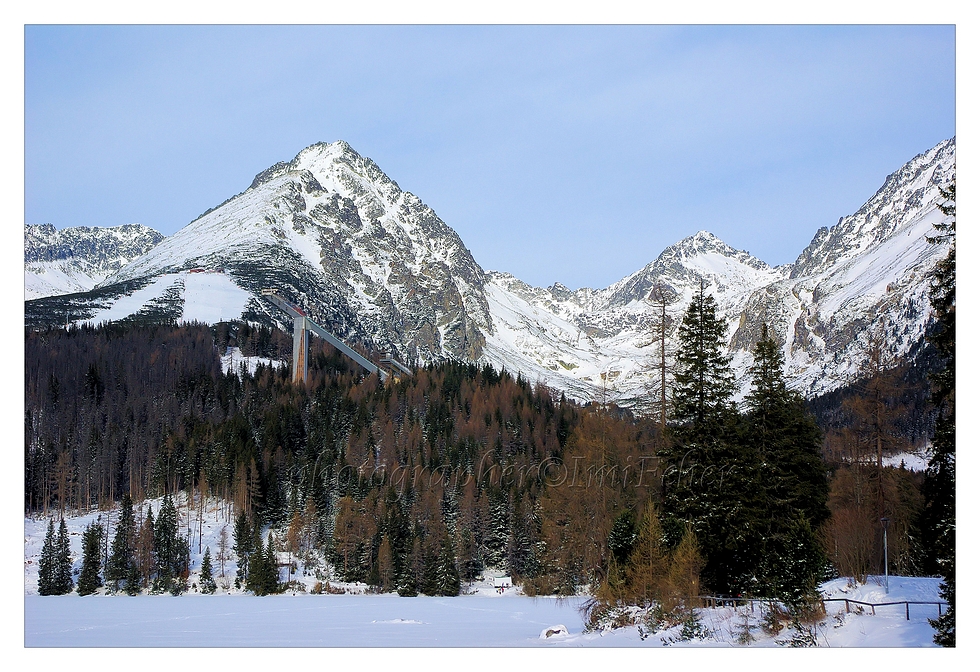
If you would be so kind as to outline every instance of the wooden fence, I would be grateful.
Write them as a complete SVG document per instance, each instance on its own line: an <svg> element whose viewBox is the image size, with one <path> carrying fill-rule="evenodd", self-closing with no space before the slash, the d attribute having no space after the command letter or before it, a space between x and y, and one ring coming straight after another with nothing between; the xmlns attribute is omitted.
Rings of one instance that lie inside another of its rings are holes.
<svg viewBox="0 0 980 672"><path fill-rule="evenodd" d="M844 602L846 612L850 613L852 604L870 607L872 615L876 615L876 607L882 607L900 605L905 605L906 620L910 620L910 605L932 605L938 607L938 615L942 616L942 608L949 605L945 601L898 601L879 603L871 603L849 598L821 598L824 605L829 602ZM703 595L698 597L701 601L703 607L715 608L729 606L736 607L740 604L748 604L753 612L755 603L766 604L780 604L778 600L762 598L747 598Z"/></svg>

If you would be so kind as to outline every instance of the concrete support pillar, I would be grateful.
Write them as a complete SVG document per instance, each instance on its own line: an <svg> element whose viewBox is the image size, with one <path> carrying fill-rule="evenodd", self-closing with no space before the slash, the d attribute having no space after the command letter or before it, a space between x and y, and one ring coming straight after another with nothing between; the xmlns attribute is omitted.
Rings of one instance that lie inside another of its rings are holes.
<svg viewBox="0 0 980 672"><path fill-rule="evenodd" d="M293 363L292 374L294 383L306 383L308 374L309 330L306 316L298 316L294 318L293 337Z"/></svg>

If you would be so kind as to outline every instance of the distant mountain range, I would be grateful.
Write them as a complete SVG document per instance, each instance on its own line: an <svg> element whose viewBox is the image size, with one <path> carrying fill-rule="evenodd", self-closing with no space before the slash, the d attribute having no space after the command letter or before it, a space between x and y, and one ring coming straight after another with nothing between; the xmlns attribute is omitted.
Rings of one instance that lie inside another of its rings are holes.
<svg viewBox="0 0 980 672"><path fill-rule="evenodd" d="M309 146L292 159L260 173L248 188L166 238L142 225L55 230L50 224L25 227L25 314L29 327L69 322L138 319L218 321L238 318L290 328L286 318L260 297L262 287L274 287L339 336L422 363L451 358L491 363L586 400L600 397L642 407L659 375L654 367L659 358L651 291L658 286L669 299L668 359L682 313L703 278L729 326L729 346L743 395L747 390L752 348L765 323L783 346L790 383L810 397L839 387L854 379L873 334L883 338L891 354L902 358L920 347L929 320L928 273L946 250L925 240L934 223L942 221L939 188L951 182L955 168L955 138L918 155L894 173L856 213L820 230L794 264L772 267L703 230L666 249L654 262L604 289L535 288L506 273L482 270L457 234L415 195L401 190L378 166L342 141Z"/></svg>
<svg viewBox="0 0 980 672"><path fill-rule="evenodd" d="M25 226L25 298L29 299L91 290L97 284L146 252L165 238L161 233L139 224L129 224L108 228L75 227L58 230L50 224Z"/></svg>

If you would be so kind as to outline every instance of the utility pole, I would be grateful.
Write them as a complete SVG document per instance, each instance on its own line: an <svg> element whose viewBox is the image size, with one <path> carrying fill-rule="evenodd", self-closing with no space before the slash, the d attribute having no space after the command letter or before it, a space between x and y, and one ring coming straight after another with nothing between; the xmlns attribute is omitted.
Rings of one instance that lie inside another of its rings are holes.
<svg viewBox="0 0 980 672"><path fill-rule="evenodd" d="M885 588L886 596L889 592L888 579L888 555L887 532L889 517L882 517L880 521L883 527L884 541L884 570Z"/></svg>

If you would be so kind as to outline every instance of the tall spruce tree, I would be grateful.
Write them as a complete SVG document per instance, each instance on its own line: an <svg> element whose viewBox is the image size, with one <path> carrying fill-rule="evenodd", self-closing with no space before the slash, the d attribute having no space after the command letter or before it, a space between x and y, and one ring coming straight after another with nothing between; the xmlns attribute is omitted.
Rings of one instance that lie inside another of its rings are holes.
<svg viewBox="0 0 980 672"><path fill-rule="evenodd" d="M398 580L397 593L403 597L413 597L419 594L423 579L423 565L424 559L419 538L413 534L406 541L406 549L402 564L402 570Z"/></svg>
<svg viewBox="0 0 980 672"><path fill-rule="evenodd" d="M55 537L54 520L50 518L39 562L38 593L43 596L58 594L55 590L57 567L57 542Z"/></svg>
<svg viewBox="0 0 980 672"><path fill-rule="evenodd" d="M267 545L263 548L260 540L256 545L258 549L251 555L247 587L257 595L262 596L276 593L279 589L279 573L273 535L270 531Z"/></svg>
<svg viewBox="0 0 980 672"><path fill-rule="evenodd" d="M127 591L131 593L130 583L135 579L138 584L138 573L133 571L137 564L136 553L137 534L132 499L127 492L122 499L120 516L117 525L116 532L111 545L110 555L106 570L106 581L112 584L112 589L117 592L120 587L120 582L126 582Z"/></svg>
<svg viewBox="0 0 980 672"><path fill-rule="evenodd" d="M538 571L538 560L536 550L540 526L540 521L535 510L535 505L526 492L514 507L514 513L511 517L510 532L507 545L507 568L511 575L523 579L530 579L535 577Z"/></svg>
<svg viewBox="0 0 980 672"><path fill-rule="evenodd" d="M58 536L56 544L56 556L53 590L53 594L61 595L71 592L74 586L72 575L72 562L69 536L64 518L60 522Z"/></svg>
<svg viewBox="0 0 980 672"><path fill-rule="evenodd" d="M434 546L430 540L426 540L426 543L422 544L421 565L422 563L422 576L419 589L421 593L431 596L441 595L441 589L439 579L439 562L438 548Z"/></svg>
<svg viewBox="0 0 980 672"><path fill-rule="evenodd" d="M752 461L736 440L738 417L733 404L734 380L726 350L726 326L716 315L716 305L702 281L687 310L680 326L672 415L665 446L659 453L664 467L662 498L666 530L683 530L688 523L703 549L704 562L703 579L711 590L724 593L740 593L750 589L758 560L758 539L749 520L745 500L752 496L752 476L755 470Z"/></svg>
<svg viewBox="0 0 980 672"><path fill-rule="evenodd" d="M279 592L280 587L279 574L279 568L274 535L270 532L265 550L266 574L266 590L267 594L273 594Z"/></svg>
<svg viewBox="0 0 980 672"><path fill-rule="evenodd" d="M624 509L616 518L611 529L607 543L608 548L619 567L625 567L638 539L638 531L634 513L629 509Z"/></svg>
<svg viewBox="0 0 980 672"><path fill-rule="evenodd" d="M184 574L189 558L189 548L187 540L180 536L176 507L168 492L164 497L160 510L155 523L153 539L157 572L157 580L154 587L158 591L167 591L177 595L185 589Z"/></svg>
<svg viewBox="0 0 980 672"><path fill-rule="evenodd" d="M715 298L706 292L706 284L702 279L699 288L687 310L678 331L677 373L674 380L672 417L675 436L682 437L688 443L705 443L716 439L724 433L734 412L731 401L735 390L734 375L730 367L731 357L725 354L727 326L716 315Z"/></svg>
<svg viewBox="0 0 980 672"><path fill-rule="evenodd" d="M438 574L437 578L438 586L438 590L437 594L444 596L456 596L460 594L461 585L452 539L447 537L443 541L438 563Z"/></svg>
<svg viewBox="0 0 980 672"><path fill-rule="evenodd" d="M804 597L813 595L825 561L815 534L816 527L829 516L826 471L821 455L822 437L814 419L806 409L802 396L786 388L783 372L783 355L778 345L763 324L762 336L753 349L754 361L751 368L752 390L747 398L747 416L744 425L744 443L756 469L746 506L751 511L750 522L758 537L760 554L757 591L798 604Z"/></svg>
<svg viewBox="0 0 980 672"><path fill-rule="evenodd" d="M103 583L100 573L102 568L102 542L104 530L101 524L91 523L85 530L83 534L83 551L82 566L77 588L78 594L82 596L94 593Z"/></svg>
<svg viewBox="0 0 980 672"><path fill-rule="evenodd" d="M137 539L137 559L140 584L144 587L149 588L156 571L155 566L154 533L155 524L152 506L148 506L146 515L139 532ZM134 587L127 586L127 593L135 595Z"/></svg>
<svg viewBox="0 0 980 672"><path fill-rule="evenodd" d="M201 592L205 594L213 594L216 590L216 584L212 574L210 547L206 547L202 562L200 578L200 584Z"/></svg>
<svg viewBox="0 0 980 672"><path fill-rule="evenodd" d="M950 604L947 611L937 619L929 621L936 629L935 642L943 646L955 646L955 429L955 281L956 273L955 250L955 206L956 190L955 178L948 189L940 189L945 201L939 208L952 220L936 225L937 234L926 239L932 244L949 244L947 256L938 263L933 271L930 292L930 301L936 317L936 328L930 339L944 361L942 369L932 376L931 401L938 410L931 456L923 486L925 505L921 524L926 548L926 566L937 570L943 580L940 586L940 596Z"/></svg>
<svg viewBox="0 0 980 672"><path fill-rule="evenodd" d="M249 562L255 547L254 541L255 535L248 515L243 509L237 518L233 532L233 549L237 557L237 569L235 583L236 589L248 584Z"/></svg>
<svg viewBox="0 0 980 672"><path fill-rule="evenodd" d="M746 439L758 453L764 472L768 516L778 515L782 521L796 520L799 511L814 529L830 515L827 506L828 486L825 467L821 455L823 437L814 417L806 408L804 399L800 394L787 388L783 372L783 354L764 324L762 336L753 351L754 361L750 370L752 389L746 400L747 408Z"/></svg>

